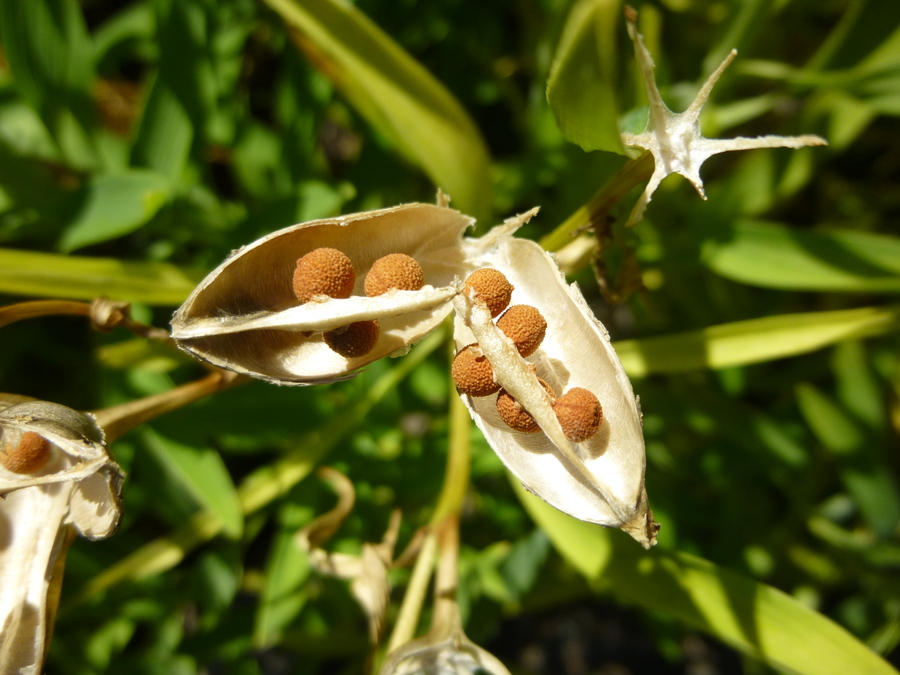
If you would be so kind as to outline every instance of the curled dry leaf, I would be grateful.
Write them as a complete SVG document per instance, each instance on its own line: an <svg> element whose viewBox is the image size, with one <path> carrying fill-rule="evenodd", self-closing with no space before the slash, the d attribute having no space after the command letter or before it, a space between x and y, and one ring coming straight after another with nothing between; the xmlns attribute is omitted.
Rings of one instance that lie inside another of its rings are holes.
<svg viewBox="0 0 900 675"><path fill-rule="evenodd" d="M103 432L92 417L57 404L2 395L0 399L0 453L0 580L0 673L40 674L61 586L65 549L77 533L92 539L102 539L112 534L118 525L121 514L120 496L123 473L106 451ZM7 460L24 447L39 448L47 454L42 461L25 467Z"/></svg>
<svg viewBox="0 0 900 675"><path fill-rule="evenodd" d="M594 318L576 286L568 286L553 260L534 242L513 238L513 233L536 213L537 209L506 222L479 239L462 238L472 219L442 205L413 204L297 225L272 234L234 253L200 285L174 316L172 335L182 349L218 366L281 384L305 384L338 380L380 357L402 352L456 310L456 347L476 344L474 354L487 356L497 386L485 386L482 399L462 395L475 421L499 456L525 487L559 509L580 519L626 529L646 547L654 542L655 529L644 492L645 459L640 414L631 386L602 326ZM292 290L292 276L298 259L314 250L328 247L345 253L356 267L354 294L347 298L315 297L300 305ZM571 444L558 422L551 397L538 381L540 376L561 396L576 386L594 393L602 407L602 422L585 442ZM373 264L392 253L411 257L421 266L425 284L418 290L392 290L370 297L365 296L364 282ZM374 347L344 357L329 345L330 336L353 323L375 320L380 328ZM535 419L543 433L524 433L505 426L496 409L497 390L502 387ZM494 320L511 300L513 304L531 306L526 318L539 329L521 332ZM474 270L495 269L493 282L500 285L499 301L466 280Z"/></svg>

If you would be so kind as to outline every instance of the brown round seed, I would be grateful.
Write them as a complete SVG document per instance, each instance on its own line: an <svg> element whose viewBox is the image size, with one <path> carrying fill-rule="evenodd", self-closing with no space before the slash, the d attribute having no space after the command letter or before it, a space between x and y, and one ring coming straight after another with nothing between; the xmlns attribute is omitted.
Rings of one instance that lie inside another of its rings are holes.
<svg viewBox="0 0 900 675"><path fill-rule="evenodd" d="M508 337L513 340L520 354L524 357L531 355L540 345L544 338L547 326L546 320L536 308L528 305L514 305L503 314L497 322L497 326Z"/></svg>
<svg viewBox="0 0 900 675"><path fill-rule="evenodd" d="M293 293L301 303L306 303L316 296L323 295L333 298L348 298L352 293L355 281L355 272L351 261L343 252L332 248L318 248L298 259L293 278Z"/></svg>
<svg viewBox="0 0 900 675"><path fill-rule="evenodd" d="M477 298L485 302L493 318L497 316L509 305L514 288L503 273L495 269L489 268L484 268L475 271L466 279L463 291L468 294L474 293Z"/></svg>
<svg viewBox="0 0 900 675"><path fill-rule="evenodd" d="M14 449L7 446L4 453L0 453L0 463L8 470L15 473L24 474L34 473L44 467L50 458L50 444L45 438L34 432L26 432L21 438L18 444Z"/></svg>
<svg viewBox="0 0 900 675"><path fill-rule="evenodd" d="M565 435L571 441L577 443L582 442L590 438L597 432L603 421L603 413L601 404L593 393L584 388L576 387L571 389L556 400L553 407Z"/></svg>
<svg viewBox="0 0 900 675"><path fill-rule="evenodd" d="M505 389L501 389L496 402L497 411L502 420L510 427L515 430L526 433L535 433L541 430L539 426L535 420ZM552 399L555 399L555 393L549 383L539 378L539 381Z"/></svg>
<svg viewBox="0 0 900 675"><path fill-rule="evenodd" d="M454 358L451 368L451 375L458 389L462 393L477 397L487 396L498 391L500 387L494 380L493 369L489 361L477 348L477 344L471 344L460 350Z"/></svg>
<svg viewBox="0 0 900 675"><path fill-rule="evenodd" d="M323 333L323 338L326 344L334 351L347 358L354 358L363 356L372 351L379 338L380 330L377 320L368 320L353 323L335 330Z"/></svg>
<svg viewBox="0 0 900 675"><path fill-rule="evenodd" d="M410 256L400 253L395 253L383 257L375 261L366 276L364 286L366 295L370 297L379 296L393 289L414 291L421 289L425 282L424 273L418 262Z"/></svg>

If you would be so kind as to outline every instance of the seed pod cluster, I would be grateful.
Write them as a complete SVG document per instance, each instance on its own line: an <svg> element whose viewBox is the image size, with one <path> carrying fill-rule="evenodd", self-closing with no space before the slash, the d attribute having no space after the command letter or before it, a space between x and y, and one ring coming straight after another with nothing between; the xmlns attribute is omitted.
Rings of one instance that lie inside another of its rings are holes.
<svg viewBox="0 0 900 675"><path fill-rule="evenodd" d="M530 356L539 348L546 334L547 322L539 310L532 306L523 304L508 306L512 296L513 287L501 271L485 268L476 271L467 278L463 291L487 306L492 318L500 315L495 325L511 341L522 358ZM473 397L486 397L499 391L496 401L496 409L501 420L510 428L525 433L535 433L541 430L533 416L508 392L497 382L492 365L475 342L460 350L452 361L451 374L459 391ZM566 438L573 443L585 442L596 434L603 421L602 407L597 397L586 389L579 387L572 388L558 399L551 385L543 379L537 379L548 394L555 414Z"/></svg>
<svg viewBox="0 0 900 675"><path fill-rule="evenodd" d="M306 254L297 261L293 277L293 293L302 304L318 299L345 299L351 297L356 280L356 274L351 259L341 251L333 248L321 247ZM382 257L374 262L365 278L364 287L368 297L380 296L392 290L417 291L425 285L424 273L418 262L410 256L400 253L394 253ZM355 322L323 333L323 341L333 351L347 358L358 358L369 354L378 342L380 327L376 319Z"/></svg>

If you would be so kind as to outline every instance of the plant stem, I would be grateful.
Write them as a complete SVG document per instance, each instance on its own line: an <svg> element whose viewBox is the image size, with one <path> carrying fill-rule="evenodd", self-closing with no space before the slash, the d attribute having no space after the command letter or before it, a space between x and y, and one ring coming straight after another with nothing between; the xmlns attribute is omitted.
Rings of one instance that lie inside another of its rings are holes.
<svg viewBox="0 0 900 675"><path fill-rule="evenodd" d="M627 161L617 173L582 206L552 232L542 238L540 242L545 250L556 251L565 246L579 230L593 223L605 221L611 209L632 189L642 182L649 179L654 169L654 161L650 153L646 152L640 156Z"/></svg>

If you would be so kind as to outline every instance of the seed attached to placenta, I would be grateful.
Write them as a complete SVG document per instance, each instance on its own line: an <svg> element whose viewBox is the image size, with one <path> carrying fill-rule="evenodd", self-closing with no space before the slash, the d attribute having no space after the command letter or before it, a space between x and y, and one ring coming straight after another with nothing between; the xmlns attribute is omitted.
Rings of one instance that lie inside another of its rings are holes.
<svg viewBox="0 0 900 675"><path fill-rule="evenodd" d="M487 396L498 391L500 386L494 379L493 369L487 358L481 354L477 344L470 344L458 352L453 361L451 368L451 374L456 385L460 392L475 397Z"/></svg>
<svg viewBox="0 0 900 675"><path fill-rule="evenodd" d="M356 277L352 262L343 252L332 248L318 248L300 258L297 262L293 277L293 293L301 303L309 302L313 297L322 295L334 298L348 298L352 293Z"/></svg>
<svg viewBox="0 0 900 675"><path fill-rule="evenodd" d="M472 295L486 303L492 317L496 317L509 305L514 288L503 273L493 268L484 268L474 271L465 281L463 292Z"/></svg>
<svg viewBox="0 0 900 675"><path fill-rule="evenodd" d="M420 290L425 282L423 269L416 260L406 254L394 253L383 257L375 261L366 276L364 286L366 295L370 297L379 296L391 290L400 290L413 291Z"/></svg>

